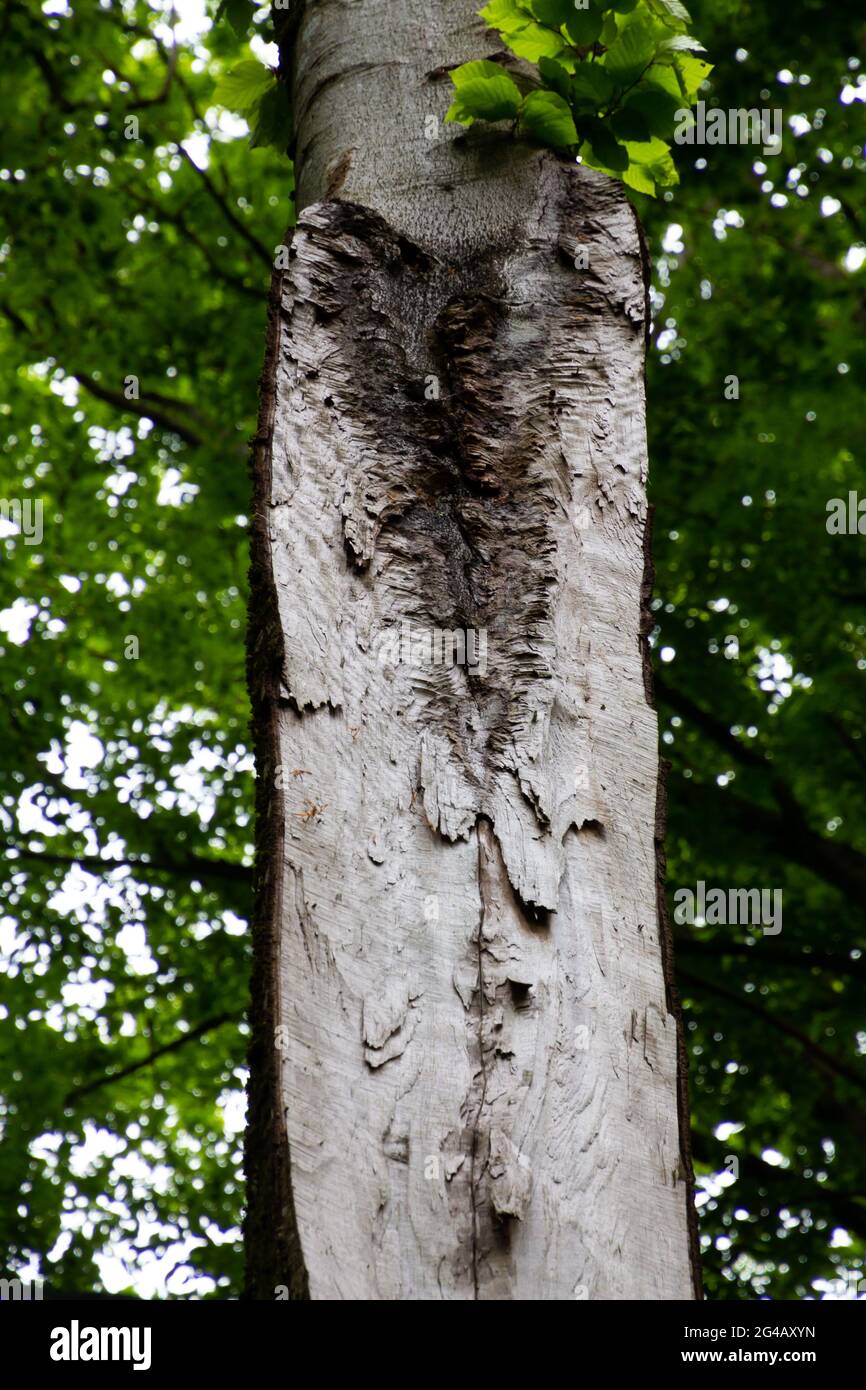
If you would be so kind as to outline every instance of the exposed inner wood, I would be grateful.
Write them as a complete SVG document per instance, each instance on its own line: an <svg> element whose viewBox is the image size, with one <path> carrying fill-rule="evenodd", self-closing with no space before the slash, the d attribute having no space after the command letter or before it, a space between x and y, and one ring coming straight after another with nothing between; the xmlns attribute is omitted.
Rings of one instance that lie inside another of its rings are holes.
<svg viewBox="0 0 866 1390"><path fill-rule="evenodd" d="M299 159L303 210L278 282L257 470L259 583L253 593L253 690L271 738L260 741L259 930L276 981L262 1016L276 1034L272 1103L280 1170L292 1166L279 1260L293 1263L293 1297L357 1299L693 1298L686 1177L677 1114L677 1024L668 1007L656 897L657 720L644 690L641 609L646 524L645 274L635 219L621 188L605 177L509 143L482 140L424 155L436 162L438 185L426 178L411 123L388 171L382 167L380 139L359 120L350 155L334 106L362 76L340 72L353 6L318 5L300 28ZM366 29L352 51L363 75L363 109L380 96L384 121L421 91L412 121L432 102L427 68L490 52L488 42L462 3L460 24L439 27L414 6L378 3L426 44L394 71L389 36L377 57ZM438 660L442 633L461 638L450 659Z"/></svg>

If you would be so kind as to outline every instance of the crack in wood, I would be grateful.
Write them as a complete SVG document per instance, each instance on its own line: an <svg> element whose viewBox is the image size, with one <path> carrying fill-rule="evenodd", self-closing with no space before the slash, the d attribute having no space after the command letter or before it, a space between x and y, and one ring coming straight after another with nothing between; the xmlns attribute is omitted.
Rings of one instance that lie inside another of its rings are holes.
<svg viewBox="0 0 866 1390"><path fill-rule="evenodd" d="M525 223L482 248L438 253L414 243L372 210L349 202L317 204L302 211L281 285L281 338L273 367L276 398L265 501L269 595L284 634L274 715L277 763L315 770L309 794L327 815L287 817L279 882L309 884L300 907L283 894L280 1008L289 1043L282 1069L294 1202L312 1297L554 1297L582 1282L604 1297L665 1286L686 1297L672 1252L683 1218L669 1175L678 1166L665 1117L676 1065L672 1029L654 1025L646 1065L630 1065L632 1018L666 1006L656 926L645 914L653 893L652 825L657 733L641 680L639 633L646 466L641 382L643 290L634 224L619 191L602 178L543 158ZM382 648L404 621L424 632L485 629L487 670L463 661L414 663ZM660 1239L650 1246L628 1220L631 1186L641 1182ZM589 244L593 274L581 277L561 251L573 243ZM652 1133L655 1175L642 1140Z"/></svg>

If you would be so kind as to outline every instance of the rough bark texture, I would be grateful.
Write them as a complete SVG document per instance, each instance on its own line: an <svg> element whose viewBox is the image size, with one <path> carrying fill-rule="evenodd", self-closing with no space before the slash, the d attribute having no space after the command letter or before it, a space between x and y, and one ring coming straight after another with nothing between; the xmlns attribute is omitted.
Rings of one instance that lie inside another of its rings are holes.
<svg viewBox="0 0 866 1390"><path fill-rule="evenodd" d="M244 1231L247 1260L246 1297L271 1300L277 1288L288 1288L293 1299L307 1299L309 1291L294 1209L280 1059L281 906L284 887L285 803L274 772L279 756L279 713L281 680L285 665L283 636L272 568L268 502L271 492L271 450L276 404L276 357L280 336L280 278L275 276L271 287L265 360L260 385L259 427L252 451L254 494L250 581L251 596L247 670L257 771L256 798L257 847L255 879L254 962L251 980L252 1032L249 1054L249 1122L245 1137L247 1197Z"/></svg>
<svg viewBox="0 0 866 1390"><path fill-rule="evenodd" d="M426 138L425 116L445 113L441 68L495 49L464 0L327 1L306 8L296 36L299 216L287 270L278 274L256 461L257 519L250 671L259 743L259 878L249 1217L252 1295L347 1299L692 1299L696 1291L689 1237L689 1167L678 1124L677 1023L665 974L656 889L657 723L645 691L642 658L646 454L643 373L646 291L638 226L619 185L496 134ZM423 648L433 630L476 634L484 657L435 662Z"/></svg>

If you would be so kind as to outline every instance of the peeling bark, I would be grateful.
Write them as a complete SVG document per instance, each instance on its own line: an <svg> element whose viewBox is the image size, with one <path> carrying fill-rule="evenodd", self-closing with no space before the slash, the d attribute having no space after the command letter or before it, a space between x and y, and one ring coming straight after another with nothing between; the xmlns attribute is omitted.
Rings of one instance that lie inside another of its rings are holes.
<svg viewBox="0 0 866 1390"><path fill-rule="evenodd" d="M296 45L300 212L287 270L278 272L257 453L251 675L259 748L257 999L250 1169L251 1293L266 1298L269 1279L314 1299L694 1298L689 1238L689 1168L679 1129L677 1023L665 974L656 887L657 729L642 670L646 453L643 374L646 290L638 226L621 188L607 178L491 134L425 140L424 115L445 111L437 70L492 50L469 5L324 2L304 11ZM281 1237L265 1237L268 1202ZM263 1129L275 1147L259 1158Z"/></svg>

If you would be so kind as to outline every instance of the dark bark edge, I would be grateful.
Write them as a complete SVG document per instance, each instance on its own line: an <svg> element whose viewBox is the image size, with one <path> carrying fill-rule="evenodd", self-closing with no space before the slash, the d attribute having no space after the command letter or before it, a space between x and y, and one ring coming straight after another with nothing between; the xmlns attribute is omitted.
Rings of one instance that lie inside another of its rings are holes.
<svg viewBox="0 0 866 1390"><path fill-rule="evenodd" d="M691 1142L688 1084L688 1059L685 1043L681 1003L675 980L674 945L666 893L666 862L667 780L670 764L660 757L656 801L654 834L655 846L657 913L667 1009L675 1021L677 1062L677 1095L680 1161L686 1187L686 1209L691 1273L695 1299L703 1300L703 1290ZM644 578L642 588L641 640L645 691L648 703L654 708L652 665L648 637L653 622L649 605L654 586L655 572L652 552L653 510L650 506L644 534Z"/></svg>
<svg viewBox="0 0 866 1390"><path fill-rule="evenodd" d="M680 1160L686 1187L686 1211L691 1275L695 1299L704 1300L691 1142L688 1082L688 1058L685 1042L681 1003L675 976L674 945L666 892L667 781L670 764L660 757L657 786L654 833L655 847L657 913L667 1009L675 1021L677 1062L677 1098ZM652 543L653 539L654 507L649 505L644 533L644 572L641 593L641 650L645 693L648 704L655 710L652 661L648 638L653 625L651 605L655 581L655 571ZM646 299L645 303L646 349L649 349L651 313L649 290L651 274L651 264L645 236L639 217L634 213L640 244Z"/></svg>
<svg viewBox="0 0 866 1390"><path fill-rule="evenodd" d="M280 1023L279 916L282 896L284 853L284 799L275 775L280 759L279 730L279 692L284 663L284 647L271 561L269 529L273 432L281 329L281 271L274 270L270 290L265 358L259 384L260 395L257 431L250 450L253 499L250 533L251 564L247 635L247 679L252 711L252 731L256 765L256 847L252 928L253 960L251 978L248 1114L245 1142L246 1206L243 1225L245 1252L245 1300L272 1300L285 1288L291 1301L310 1298L291 1189L291 1165L282 1099L277 1029Z"/></svg>

